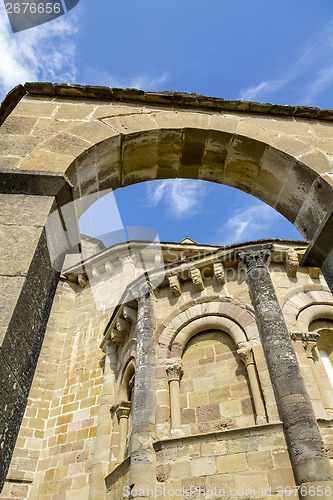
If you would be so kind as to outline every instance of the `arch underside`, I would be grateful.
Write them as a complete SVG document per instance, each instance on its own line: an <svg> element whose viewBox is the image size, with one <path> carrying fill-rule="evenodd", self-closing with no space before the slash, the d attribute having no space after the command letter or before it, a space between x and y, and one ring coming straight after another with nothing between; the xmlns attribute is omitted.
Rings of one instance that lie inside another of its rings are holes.
<svg viewBox="0 0 333 500"><path fill-rule="evenodd" d="M205 180L227 185L239 189L252 195L273 207L295 225L298 230L307 240L311 239L333 202L333 194L329 185L320 175L300 161L268 144L246 137L237 136L216 130L187 129L162 129L114 137L100 143L86 151L71 164L66 172L74 187L75 198L79 199L77 212L82 213L105 191L141 182L169 178L184 178ZM96 196L88 196L96 192Z"/></svg>

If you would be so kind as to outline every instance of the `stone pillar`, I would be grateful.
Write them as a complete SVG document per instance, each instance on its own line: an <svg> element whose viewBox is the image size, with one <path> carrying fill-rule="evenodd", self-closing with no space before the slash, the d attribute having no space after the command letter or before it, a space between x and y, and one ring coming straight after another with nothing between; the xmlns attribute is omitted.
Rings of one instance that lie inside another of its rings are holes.
<svg viewBox="0 0 333 500"><path fill-rule="evenodd" d="M180 396L180 379L183 373L183 368L182 370L181 363L166 367L167 376L169 384L170 404L171 428L171 436L176 432L181 430L181 419Z"/></svg>
<svg viewBox="0 0 333 500"><path fill-rule="evenodd" d="M45 330L64 257L64 253L68 248L69 235L73 234L68 217L59 217L57 210L72 199L71 188L65 177L57 174L20 171L0 171L0 245L1 251L0 274L0 294L1 298L0 311L0 490L1 492L8 469L23 415L43 340Z"/></svg>
<svg viewBox="0 0 333 500"><path fill-rule="evenodd" d="M92 467L89 489L89 500L105 500L106 495L105 478L108 472L110 461L110 455L112 428L112 420L110 414L110 408L114 402L115 372L117 365L117 347L113 342L109 341L104 345L105 357L105 361L103 381L101 394L96 436L94 454L94 459Z"/></svg>
<svg viewBox="0 0 333 500"><path fill-rule="evenodd" d="M257 375L255 365L252 349L248 348L240 348L237 352L244 364L247 370L250 385L255 408L256 416L256 424L266 424L267 420L265 408L262 397Z"/></svg>
<svg viewBox="0 0 333 500"><path fill-rule="evenodd" d="M121 402L116 410L116 414L118 419L119 425L119 437L118 454L118 458L117 462L120 463L126 458L127 436L128 432L128 423L130 412L131 406L131 402Z"/></svg>
<svg viewBox="0 0 333 500"><path fill-rule="evenodd" d="M256 319L274 390L281 419L283 423L286 440L296 481L298 485L306 483L319 482L325 485L332 480L332 471L330 463L325 451L322 439L315 416L292 344L275 291L266 263L270 254L269 250L261 249L239 253L239 259L245 264L247 269L249 290L256 315Z"/></svg>
<svg viewBox="0 0 333 500"><path fill-rule="evenodd" d="M155 483L155 453L153 447L153 443L155 438L155 347L153 335L154 330L153 307L147 284L139 290L135 290L135 294L138 298L137 340L136 359L136 365L134 389L133 404L133 414L131 438L131 450L130 483L137 491L141 488L145 490L150 487L154 487Z"/></svg>

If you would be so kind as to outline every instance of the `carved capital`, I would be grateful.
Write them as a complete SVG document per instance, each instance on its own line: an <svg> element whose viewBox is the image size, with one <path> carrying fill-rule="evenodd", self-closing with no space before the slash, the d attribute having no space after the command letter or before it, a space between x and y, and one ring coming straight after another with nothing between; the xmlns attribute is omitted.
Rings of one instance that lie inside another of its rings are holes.
<svg viewBox="0 0 333 500"><path fill-rule="evenodd" d="M316 332L310 332L292 331L290 334L292 340L295 341L301 341L305 350L309 353L311 353L316 346L317 343L320 338L320 334Z"/></svg>
<svg viewBox="0 0 333 500"><path fill-rule="evenodd" d="M225 283L225 274L223 264L220 262L213 264L214 274L215 277L220 284L224 285Z"/></svg>
<svg viewBox="0 0 333 500"><path fill-rule="evenodd" d="M150 297L150 290L151 292L150 284L145 277L140 280L140 281L135 283L134 285L130 287L129 293L130 293L132 297L138 300L138 304L146 300Z"/></svg>
<svg viewBox="0 0 333 500"><path fill-rule="evenodd" d="M251 364L254 364L254 359L253 352L251 348L242 348L237 350L237 354L238 354L241 360L242 360L246 367Z"/></svg>
<svg viewBox="0 0 333 500"><path fill-rule="evenodd" d="M197 291L201 291L204 290L204 285L201 274L200 270L197 268L195 268L190 271L191 278L194 286L194 287Z"/></svg>
<svg viewBox="0 0 333 500"><path fill-rule="evenodd" d="M239 252L238 256L240 261L244 263L246 267L248 272L254 269L262 268L266 268L266 264L271 252L267 248L262 250Z"/></svg>
<svg viewBox="0 0 333 500"><path fill-rule="evenodd" d="M287 252L287 256L285 266L287 275L290 277L296 277L297 270L299 269L299 261L298 256L295 250L293 249L292 249Z"/></svg>
<svg viewBox="0 0 333 500"><path fill-rule="evenodd" d="M181 296L182 293L179 280L176 274L168 277L168 280L170 288L174 296L178 297Z"/></svg>
<svg viewBox="0 0 333 500"><path fill-rule="evenodd" d="M116 410L116 413L118 420L124 418L128 419L130 414L131 404L131 402L130 402L125 401L121 402Z"/></svg>
<svg viewBox="0 0 333 500"><path fill-rule="evenodd" d="M173 381L174 380L180 381L181 378L183 374L183 369L181 365L182 364L174 364L176 365L171 365L166 367L167 377L169 382Z"/></svg>

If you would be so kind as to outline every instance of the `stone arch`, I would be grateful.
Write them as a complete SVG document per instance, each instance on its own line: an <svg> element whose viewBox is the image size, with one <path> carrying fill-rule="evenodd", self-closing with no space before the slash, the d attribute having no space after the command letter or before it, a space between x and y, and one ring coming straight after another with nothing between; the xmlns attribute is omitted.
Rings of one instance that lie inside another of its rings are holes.
<svg viewBox="0 0 333 500"><path fill-rule="evenodd" d="M309 323L304 327L302 317L303 315L310 314L320 311L324 311L326 305L331 307L333 305L332 294L328 291L322 288L319 290L311 290L305 291L303 287L286 296L287 300L282 300L282 310L287 324L290 330L301 330L308 326ZM314 305L316 309L311 310Z"/></svg>
<svg viewBox="0 0 333 500"><path fill-rule="evenodd" d="M247 310L245 305L227 298L217 296L190 302L182 306L182 310L172 314L163 321L162 327L158 328L155 334L155 341L158 346L158 353L161 363L167 366L167 371L172 367L172 374L175 369L179 376L179 368L182 363L182 357L191 339L203 333L211 331L218 331L223 335L230 337L237 351L238 361L241 365L245 364L245 370L255 408L255 422L260 423L265 423L267 418L263 402L263 396L262 391L265 387L261 389L257 371L255 367L256 361L252 347L256 346L259 350L259 356L263 356L255 319L251 313ZM171 400L177 400L178 396L170 394ZM175 421L180 421L180 417Z"/></svg>
<svg viewBox="0 0 333 500"><path fill-rule="evenodd" d="M159 347L159 357L164 358L172 357L174 353L184 348L184 340L198 328L202 328L225 329L235 341L235 345L250 341L253 343L259 343L259 334L257 328L255 319L251 313L246 309L246 305L230 299L218 296L213 296L208 299L203 298L199 300L190 302L164 320L161 326L157 330L155 334L155 341ZM178 334L180 342L177 342Z"/></svg>
<svg viewBox="0 0 333 500"><path fill-rule="evenodd" d="M306 159L321 154L319 150L315 150L306 143L282 134L271 137L258 126L251 126L248 135L241 135L229 130L220 115L220 127L210 128L208 113L200 116L197 123L183 127L179 121L178 128L164 128L164 115L173 112L159 112L160 121L156 119L156 123L149 117L145 123L146 128L142 126L143 115L126 116L126 132L121 119L116 130L111 129L111 136L94 144L87 125L87 136L80 125L80 134L90 138L84 143L87 147L70 163L63 162L59 168L61 172L67 175L74 187L74 195L78 202L78 215L81 215L96 198L84 199L88 195L133 184L163 178L187 178L204 180L224 184L249 193L273 207L295 225L302 235L307 239L311 239L333 201L333 195L326 181L320 176L321 170L311 161L307 164ZM21 168L25 169L25 162L30 163L32 154L35 162L40 162L38 151L34 150L23 160ZM71 140L69 136L63 144L64 138L63 134L52 137L52 143L64 146ZM71 130L72 137L81 138L75 135L76 127ZM305 200L305 195L310 192L311 196ZM42 146L48 147L47 143Z"/></svg>
<svg viewBox="0 0 333 500"><path fill-rule="evenodd" d="M183 328L177 332L176 336L173 338L171 346L169 346L170 356L171 358L177 354L181 357L190 339L204 330L219 330L228 334L232 339L236 347L240 347L245 344L248 340L245 332L235 321L224 316L214 315L209 315L207 316L195 318Z"/></svg>
<svg viewBox="0 0 333 500"><path fill-rule="evenodd" d="M140 97L136 103L86 100L68 103L63 99L42 103L32 96L23 99L4 123L5 131L7 123L10 131L10 120L23 116L39 116L36 132L25 144L18 164L21 171L37 170L41 172L51 171L67 175L74 186L74 192L76 199L94 192L154 179L180 177L206 180L224 184L246 191L272 206L294 224L307 239L311 238L330 207L333 199L330 178L326 174L332 171L332 159L323 146L324 142L316 120L313 129L301 119L288 116L276 117L265 114L239 112L237 105L221 112L221 106L210 104L210 111L201 108L194 98L191 107L162 107L157 96L156 103L148 104ZM18 151L16 139L11 146L10 137L6 148ZM82 205L79 214L87 207Z"/></svg>
<svg viewBox="0 0 333 500"><path fill-rule="evenodd" d="M314 321L318 319L328 319L333 320L333 300L330 304L312 304L302 309L298 315L296 323L296 329L302 331L305 329L307 330L310 324Z"/></svg>

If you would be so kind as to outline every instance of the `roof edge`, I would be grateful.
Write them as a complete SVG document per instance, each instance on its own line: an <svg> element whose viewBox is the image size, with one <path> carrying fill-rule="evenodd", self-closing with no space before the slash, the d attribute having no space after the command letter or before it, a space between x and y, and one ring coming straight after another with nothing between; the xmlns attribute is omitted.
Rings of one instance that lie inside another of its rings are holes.
<svg viewBox="0 0 333 500"><path fill-rule="evenodd" d="M172 91L151 92L130 88L125 89L75 84L40 82L28 82L23 85L19 85L9 92L0 106L0 126L22 98L26 95L40 97L57 97L99 100L119 102L132 102L189 109L198 109L208 111L234 111L268 115L273 116L286 116L329 121L333 121L333 110L320 109L316 107L284 105L237 100L225 100L221 98L200 95L193 93L189 94L184 92Z"/></svg>

